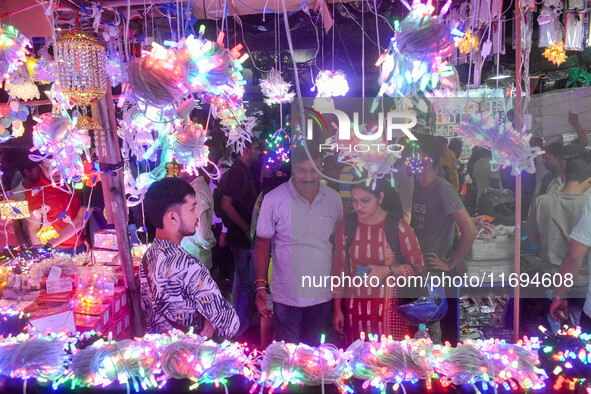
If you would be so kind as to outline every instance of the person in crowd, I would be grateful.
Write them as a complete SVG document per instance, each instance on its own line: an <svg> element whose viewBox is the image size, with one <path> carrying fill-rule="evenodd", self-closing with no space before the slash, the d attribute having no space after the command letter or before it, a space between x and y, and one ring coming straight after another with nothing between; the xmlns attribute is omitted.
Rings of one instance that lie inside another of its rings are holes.
<svg viewBox="0 0 591 394"><path fill-rule="evenodd" d="M390 185L380 180L375 188L358 179L352 186L352 201L354 209L338 227L335 244L335 251L332 275L340 277L343 273L353 278L358 267L365 267L370 270L368 275L377 277L382 284L388 276L407 276L424 272L425 268L422 254L416 236L408 223L402 217L401 213L393 214L385 210L381 205L384 200L385 195L383 190ZM405 335L413 335L414 331L402 316L397 312L398 300L398 289L394 286L386 286L379 289L356 288L350 289L339 288L334 293L332 323L335 330L344 334L348 345L360 337L361 332L383 335L392 335L395 340L403 340ZM396 245L389 245L389 239L395 240ZM346 297L344 305L345 312L343 312L343 297ZM388 215L392 215L391 222L387 220ZM346 234L347 228L351 229L351 234ZM347 225L351 220L355 226ZM396 233L389 237L389 231ZM381 293L378 299L375 292Z"/></svg>
<svg viewBox="0 0 591 394"><path fill-rule="evenodd" d="M492 154L490 150L485 150L480 158L475 162L472 173L472 178L476 187L477 198L476 202L478 207L478 200L487 188L502 189L500 171L492 171L490 162L492 158Z"/></svg>
<svg viewBox="0 0 591 394"><path fill-rule="evenodd" d="M445 179L453 186L458 190L460 185L459 176L457 168L457 161L461 154L463 145L463 142L461 138L453 138L449 143L444 155L441 160L441 164L443 168L445 175Z"/></svg>
<svg viewBox="0 0 591 394"><path fill-rule="evenodd" d="M247 141L241 155L224 175L219 184L216 193L222 197L219 202L223 221L228 230L225 240L230 247L234 260L234 277L232 293L232 302L239 316L241 324L238 337L248 329L251 316L254 311L254 291L253 284L254 276L253 267L249 265L251 250L250 225L254 206L258 195L257 187L258 183L254 178L251 168L259 159L261 152L261 147L258 140L254 139L251 142Z"/></svg>
<svg viewBox="0 0 591 394"><path fill-rule="evenodd" d="M570 317L569 308L568 292L570 288L579 274L585 257L589 255L589 260L587 268L591 271L591 256L588 251L591 246L591 199L588 199L584 206L580 217L575 227L570 235L571 241L568 251L561 264L560 273L562 280L562 284L554 290L552 302L550 306L550 313L553 318L561 323L567 323ZM591 281L590 279L582 312L580 316L579 325L582 331L587 333L591 332Z"/></svg>
<svg viewBox="0 0 591 394"><path fill-rule="evenodd" d="M86 207L81 206L81 195L75 191L69 192L65 189L57 186L60 175L56 172L50 173L50 157L40 163L42 175L37 183L33 184L33 190L28 190L25 195L33 220L27 220L27 230L33 247L38 247L44 245L37 234L41 230L44 214L41 212L46 205L49 209L46 213L47 222L57 233L57 237L49 239L47 243L56 251L67 254L74 254L81 253L87 250L84 233ZM90 216L92 211L88 210Z"/></svg>
<svg viewBox="0 0 591 394"><path fill-rule="evenodd" d="M578 144L569 144L567 145L561 145L558 157L551 158L551 172L552 176L545 190L546 193L556 193L564 189L566 178L565 170L567 161L571 158L580 156L584 154L584 148ZM589 196L591 193L591 189L584 192ZM547 181L549 173L548 175L542 179Z"/></svg>
<svg viewBox="0 0 591 394"><path fill-rule="evenodd" d="M314 346L319 344L321 334L328 324L331 316L331 300L330 288L305 287L301 281L306 277L322 277L331 275L333 252L331 238L343 217L342 203L338 193L320 182L321 176L314 167L321 168L321 158L318 152L310 151L311 159L303 149L298 148L291 151L292 178L268 193L263 200L257 224L257 235L254 249L256 274L255 285L257 309L263 318L274 318L275 332L275 339L293 343L303 342ZM271 243L273 256L273 268L270 289L273 300L273 310L268 307L267 286L267 276Z"/></svg>
<svg viewBox="0 0 591 394"><path fill-rule="evenodd" d="M426 159L424 167L415 182L415 187L413 195L413 209L411 226L415 232L424 255L426 266L428 270L451 272L455 270L470 249L478 231L464 206L456 189L443 178L436 176L442 154L440 146L427 138L421 144L421 150ZM456 308L450 307L446 316L441 324L451 323L455 327L457 323ZM442 339L439 330L439 324L435 323L430 329L432 338L436 343ZM452 252L456 224L460 233L460 239L457 249ZM449 333L455 336L458 329L450 329ZM454 337L450 342L455 343Z"/></svg>
<svg viewBox="0 0 591 394"><path fill-rule="evenodd" d="M192 326L201 336L211 337L215 331L221 338L232 338L237 331L240 323L236 313L228 301L224 299L208 270L199 259L187 252L180 244L185 237L195 234L200 214L195 191L190 184L179 178L165 178L153 183L146 192L144 204L148 218L156 229L155 239L142 260L140 267L140 285L142 305L147 331L151 333L164 333L173 328L186 331Z"/></svg>
<svg viewBox="0 0 591 394"><path fill-rule="evenodd" d="M558 179L562 180L562 163L561 156L562 144L558 142L554 142L544 147L545 152L542 156L543 166L550 172L542 178L539 194L542 195L547 193L550 183L559 183ZM557 181L553 182L554 178Z"/></svg>
<svg viewBox="0 0 591 394"><path fill-rule="evenodd" d="M570 240L569 235L575 226L580 216L582 209L589 197L583 193L591 186L591 163L583 157L570 159L566 166L566 175L567 181L565 186L560 192L544 194L536 198L527 222L528 239L532 242L541 243L541 251L542 265L539 270L541 274L558 274L562 262L567 253ZM574 280L574 284L568 291L571 322L577 325L579 321L589 280L589 271L584 267ZM549 316L550 329L554 333L560 328L560 324ZM548 294L550 299L552 294Z"/></svg>
<svg viewBox="0 0 591 394"><path fill-rule="evenodd" d="M20 201L25 201L25 194L26 190L32 189L35 184L39 181L42 175L41 169L38 163L34 162L26 156L22 160L20 166L20 171L23 178L19 184L14 188L12 190L12 195L15 200ZM31 244L27 229L27 223L26 219L14 220L14 229L20 245L30 246Z"/></svg>
<svg viewBox="0 0 591 394"><path fill-rule="evenodd" d="M213 197L209 185L209 178L202 169L196 176L188 174L183 179L189 183L196 193L197 207L200 213L199 222L195 234L186 237L182 240L181 245L185 249L200 260L208 270L212 270L212 248L215 246L216 240L212 230L212 220L214 208Z"/></svg>

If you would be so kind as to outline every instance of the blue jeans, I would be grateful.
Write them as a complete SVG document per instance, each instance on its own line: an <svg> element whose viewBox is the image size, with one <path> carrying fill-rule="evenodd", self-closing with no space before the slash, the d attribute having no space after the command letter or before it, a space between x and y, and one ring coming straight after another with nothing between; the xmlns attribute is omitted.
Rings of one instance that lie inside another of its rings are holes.
<svg viewBox="0 0 591 394"><path fill-rule="evenodd" d="M254 287L254 264L251 260L251 250L233 246L230 247L234 258L234 277L232 293L232 304L239 318L240 327L235 336L240 336L249 328L250 320L255 310Z"/></svg>
<svg viewBox="0 0 591 394"><path fill-rule="evenodd" d="M297 344L301 342L311 346L319 346L321 335L327 329L331 317L332 301L331 301L307 307L298 307L290 306L274 302L273 304L274 314L275 338L278 342L282 340L288 343L293 343Z"/></svg>
<svg viewBox="0 0 591 394"><path fill-rule="evenodd" d="M74 248L67 248L65 249L58 246L57 247L53 247L52 250L56 252L61 253L72 256L78 254L82 253L86 251L86 245L83 243Z"/></svg>

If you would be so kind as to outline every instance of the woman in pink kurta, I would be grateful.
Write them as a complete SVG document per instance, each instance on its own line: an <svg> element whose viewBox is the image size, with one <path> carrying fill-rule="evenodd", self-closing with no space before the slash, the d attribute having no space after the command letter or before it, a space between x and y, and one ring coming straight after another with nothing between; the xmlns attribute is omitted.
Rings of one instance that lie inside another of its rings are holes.
<svg viewBox="0 0 591 394"><path fill-rule="evenodd" d="M379 186L372 190L362 182L352 186L351 190L353 207L357 215L357 226L349 251L350 265L347 260L345 227L345 220L341 223L337 231L333 269L333 275L340 276L344 273L353 277L359 265L370 269L368 276L377 276L380 283L386 283L387 276L409 276L417 273L414 267L424 273L423 255L414 232L404 219L399 220L397 231L399 237L401 258L394 253L387 241L385 230L387 211L381 207L384 195ZM333 328L344 334L348 345L360 337L361 333L391 336L396 340L403 340L405 335L413 335L415 331L397 311L398 301L398 288L385 285L380 287L336 289L333 310Z"/></svg>

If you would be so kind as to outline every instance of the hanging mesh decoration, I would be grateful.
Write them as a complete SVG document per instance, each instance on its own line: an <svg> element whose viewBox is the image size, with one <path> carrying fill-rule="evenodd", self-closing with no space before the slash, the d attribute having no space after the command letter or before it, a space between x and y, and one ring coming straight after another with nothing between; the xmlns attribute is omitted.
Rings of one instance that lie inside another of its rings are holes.
<svg viewBox="0 0 591 394"><path fill-rule="evenodd" d="M107 87L107 81L105 61L105 50L96 39L88 35L82 31L72 31L62 36L57 42L57 55L59 79L63 94L67 96L71 101L80 106L86 106L93 102L105 94Z"/></svg>

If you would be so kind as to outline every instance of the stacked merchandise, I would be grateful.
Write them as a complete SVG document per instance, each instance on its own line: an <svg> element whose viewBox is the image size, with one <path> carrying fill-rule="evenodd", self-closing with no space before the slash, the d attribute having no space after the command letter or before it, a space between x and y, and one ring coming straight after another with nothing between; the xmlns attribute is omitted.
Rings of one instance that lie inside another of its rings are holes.
<svg viewBox="0 0 591 394"><path fill-rule="evenodd" d="M95 244L99 247L89 254L85 253L71 257L52 253L48 250L27 250L16 247L6 252L7 256L0 256L0 308L21 312L28 322L28 328L44 334L48 329L54 332L64 331L75 332L93 331L112 334L113 339L121 340L131 338L131 317L119 259L115 234L111 230L95 234ZM134 255L134 267L138 276L139 262L146 249L144 245L133 247Z"/></svg>
<svg viewBox="0 0 591 394"><path fill-rule="evenodd" d="M505 328L508 299L497 295L490 295L485 298L480 298L462 297L460 300L460 342L469 339L481 339L495 338L504 339L510 342L512 341L512 330Z"/></svg>

